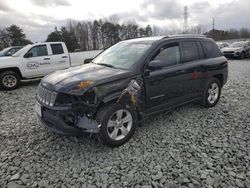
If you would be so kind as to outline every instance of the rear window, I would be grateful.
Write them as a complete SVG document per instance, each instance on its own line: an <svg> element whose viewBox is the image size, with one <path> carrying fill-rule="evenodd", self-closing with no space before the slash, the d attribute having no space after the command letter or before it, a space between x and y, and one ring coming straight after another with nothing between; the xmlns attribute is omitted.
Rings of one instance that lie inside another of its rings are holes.
<svg viewBox="0 0 250 188"><path fill-rule="evenodd" d="M183 42L182 45L182 54L183 62L187 62L199 60L199 53L197 45L195 41L186 41L188 42Z"/></svg>
<svg viewBox="0 0 250 188"><path fill-rule="evenodd" d="M62 44L51 44L52 54L54 55L59 54L63 54L64 53L63 49Z"/></svg>
<svg viewBox="0 0 250 188"><path fill-rule="evenodd" d="M207 41L203 41L202 43L205 55L208 58L213 58L222 56L222 54L218 46L213 42Z"/></svg>

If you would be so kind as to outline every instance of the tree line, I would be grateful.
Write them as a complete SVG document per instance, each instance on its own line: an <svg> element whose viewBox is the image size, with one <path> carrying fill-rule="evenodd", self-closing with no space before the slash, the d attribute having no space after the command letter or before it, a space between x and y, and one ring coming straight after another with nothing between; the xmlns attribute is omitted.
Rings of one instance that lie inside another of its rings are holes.
<svg viewBox="0 0 250 188"><path fill-rule="evenodd" d="M76 48L83 51L88 50L94 50L105 49L113 45L122 40L130 39L135 38L152 36L153 34L151 26L149 25L145 27L141 27L136 23L119 24L118 22L113 20L111 21L103 21L101 18L100 20L88 21L68 21L68 23L59 30L56 27L53 32L49 34L46 41L48 42L57 41L64 41L68 47L69 51L74 51Z"/></svg>
<svg viewBox="0 0 250 188"><path fill-rule="evenodd" d="M204 33L207 36L211 38L212 38L217 41L217 40L221 40L238 39L250 38L250 29L248 28L242 28L240 29L235 29L223 30L219 30L213 29L208 32Z"/></svg>
<svg viewBox="0 0 250 188"><path fill-rule="evenodd" d="M54 31L48 34L46 41L48 42L61 41L65 42L70 52L76 51L80 51L95 50L105 49L113 45L118 42L123 40L141 37L145 37L159 35L176 34L180 34L185 33L181 30L167 30L163 31L158 27L154 27L152 28L149 24L145 27L140 26L135 22L131 22L120 24L118 19L113 18L113 19L108 20L80 21L75 21L69 20L65 26L63 26L59 29L55 27ZM192 28L186 33L199 34L203 34L216 40L240 39L241 38L250 38L250 29L248 28L221 30L212 29L212 30L206 32L205 28L199 25ZM26 35L21 28L15 25L8 26L10 27L0 29L0 50L7 47L12 46L22 46L33 43L28 39L27 39Z"/></svg>

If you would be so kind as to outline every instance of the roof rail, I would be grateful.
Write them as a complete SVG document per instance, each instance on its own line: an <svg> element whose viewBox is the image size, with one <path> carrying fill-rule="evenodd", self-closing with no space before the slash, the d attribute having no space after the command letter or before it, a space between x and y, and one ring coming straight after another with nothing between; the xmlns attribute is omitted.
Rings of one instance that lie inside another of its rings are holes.
<svg viewBox="0 0 250 188"><path fill-rule="evenodd" d="M208 37L206 35L196 34L180 34L176 35L168 35L164 37L163 38L163 39L167 38L178 37L182 38L183 37L202 37L200 38Z"/></svg>

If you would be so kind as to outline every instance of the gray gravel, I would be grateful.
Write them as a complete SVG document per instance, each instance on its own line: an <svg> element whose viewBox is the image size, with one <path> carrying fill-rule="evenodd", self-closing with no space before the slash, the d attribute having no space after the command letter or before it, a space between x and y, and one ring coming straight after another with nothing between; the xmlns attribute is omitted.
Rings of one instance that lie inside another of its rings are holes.
<svg viewBox="0 0 250 188"><path fill-rule="evenodd" d="M59 136L46 130L39 122L33 109L35 100L34 98L38 81L26 82L20 89L9 92L0 91L0 187L125 187L141 187L145 188L154 187L227 187L245 187L250 188L250 60L234 60L229 62L229 81L223 90L221 99L218 105L211 109L206 109L196 104L192 104L179 108L172 112L158 115L146 120L143 127L138 128L133 138L125 145L114 149L104 146L94 139L86 137L82 138Z"/></svg>

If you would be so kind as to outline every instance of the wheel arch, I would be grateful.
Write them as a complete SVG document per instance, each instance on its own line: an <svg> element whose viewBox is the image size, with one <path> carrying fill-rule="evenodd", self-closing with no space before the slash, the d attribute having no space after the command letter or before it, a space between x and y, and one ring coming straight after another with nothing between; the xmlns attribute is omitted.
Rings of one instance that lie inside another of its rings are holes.
<svg viewBox="0 0 250 188"><path fill-rule="evenodd" d="M220 82L222 87L224 83L224 78L223 74L217 74L213 76L213 77L218 79Z"/></svg>
<svg viewBox="0 0 250 188"><path fill-rule="evenodd" d="M19 68L17 67L9 67L11 68L6 68L0 69L0 74L7 71L13 71L17 73L17 75L18 73L21 79L23 78L23 77Z"/></svg>
<svg viewBox="0 0 250 188"><path fill-rule="evenodd" d="M99 104L97 108L97 112L98 111L105 106L108 106L106 105L117 103L118 100L121 95L122 92L117 92L115 93L114 93L110 95L103 98ZM135 108L136 114L138 119L141 119L141 117L138 107L135 106Z"/></svg>
<svg viewBox="0 0 250 188"><path fill-rule="evenodd" d="M113 93L107 96L103 97L97 107L97 111L98 111L103 107L109 104L116 103L119 98L121 94L121 92L116 92L114 93Z"/></svg>

